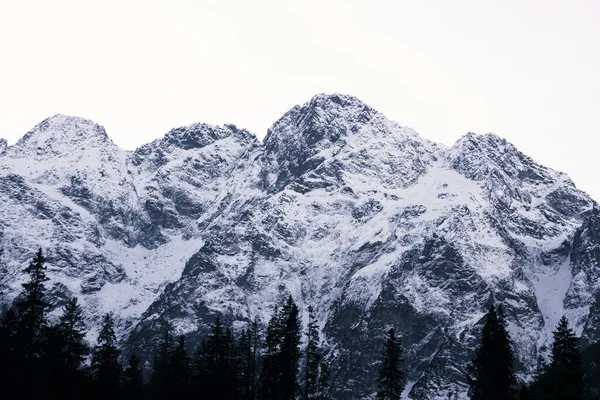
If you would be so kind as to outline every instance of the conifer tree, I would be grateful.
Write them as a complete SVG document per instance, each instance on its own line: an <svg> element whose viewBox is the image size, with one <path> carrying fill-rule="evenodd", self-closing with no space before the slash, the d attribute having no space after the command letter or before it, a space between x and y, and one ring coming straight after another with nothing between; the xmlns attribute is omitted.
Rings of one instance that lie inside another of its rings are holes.
<svg viewBox="0 0 600 400"><path fill-rule="evenodd" d="M205 396L208 400L213 399L218 399L220 394L220 390L223 386L223 382L225 379L225 334L223 325L219 316L217 316L212 327L204 349L204 369L202 378Z"/></svg>
<svg viewBox="0 0 600 400"><path fill-rule="evenodd" d="M564 315L559 322L556 331L553 332L553 342L551 351L552 355L552 361L548 367L545 379L546 383L544 386L549 393L552 400L578 400L582 399L584 390L583 383L583 373L580 353L578 349L578 344L579 340L571 328L569 327L567 318Z"/></svg>
<svg viewBox="0 0 600 400"><path fill-rule="evenodd" d="M18 329L16 345L16 364L12 367L19 371L15 376L14 385L20 387L24 397L29 398L42 397L46 387L46 377L43 370L42 358L44 354L45 335L47 328L47 316L48 304L45 298L46 291L45 283L49 280L46 275L45 259L40 248L32 261L24 271L29 275L29 280L22 284L23 290L20 301L17 302L16 307L18 311ZM37 383L32 386L32 381Z"/></svg>
<svg viewBox="0 0 600 400"><path fill-rule="evenodd" d="M298 392L298 366L300 355L300 330L299 311L291 296L281 309L276 308L268 325L265 346L265 353L263 359L263 368L261 376L261 391L263 399L271 399L294 400Z"/></svg>
<svg viewBox="0 0 600 400"><path fill-rule="evenodd" d="M239 395L240 399L253 400L256 395L256 384L259 343L258 321L255 320L249 328L242 330L238 342L238 352L239 378L240 386Z"/></svg>
<svg viewBox="0 0 600 400"><path fill-rule="evenodd" d="M280 343L282 335L282 315L276 306L267 326L264 350L260 383L261 398L264 400L275 400L281 398L277 395L281 392L281 370L279 364Z"/></svg>
<svg viewBox="0 0 600 400"><path fill-rule="evenodd" d="M545 393L549 393L551 391L546 387L548 383L546 377L548 369L548 366L545 361L541 354L539 354L537 360L536 369L533 377L533 381L528 389L530 396L535 399L544 400L546 397Z"/></svg>
<svg viewBox="0 0 600 400"><path fill-rule="evenodd" d="M306 335L307 337L307 341L305 358L304 397L305 399L312 400L317 398L319 378L319 368L322 357L321 350L319 344L319 330L315 314L311 305L308 309L309 314L309 318Z"/></svg>
<svg viewBox="0 0 600 400"><path fill-rule="evenodd" d="M217 316L206 341L199 346L194 357L195 381L195 385L198 391L200 391L205 399L215 399L228 398L235 399L239 397L241 392L239 356L237 343L230 329L225 329L221 321L220 317Z"/></svg>
<svg viewBox="0 0 600 400"><path fill-rule="evenodd" d="M295 400L298 390L298 365L300 357L300 343L301 337L300 330L299 309L290 296L285 304L282 308L282 319L284 326L281 348L280 359L282 371L282 399Z"/></svg>
<svg viewBox="0 0 600 400"><path fill-rule="evenodd" d="M379 373L377 399L382 400L399 400L405 384L405 373L402 366L404 359L403 350L399 340L396 336L394 329L389 329L388 334L383 355L383 362Z"/></svg>
<svg viewBox="0 0 600 400"><path fill-rule="evenodd" d="M114 330L114 322L111 314L106 314L104 318L100 333L92 354L91 370L93 381L93 391L95 397L110 399L118 398L120 395L120 382L122 373L122 369L118 359L120 352L117 346L117 342Z"/></svg>
<svg viewBox="0 0 600 400"><path fill-rule="evenodd" d="M252 332L243 328L238 341L238 362L240 366L240 375L239 379L240 385L240 399L252 399L252 369L253 365L252 350Z"/></svg>
<svg viewBox="0 0 600 400"><path fill-rule="evenodd" d="M507 328L508 325L502 304L497 307L497 316L498 324L496 332L496 354L497 372L496 381L499 385L501 389L501 392L507 396L513 396L515 392L516 377L514 371L514 356L512 348L512 342Z"/></svg>
<svg viewBox="0 0 600 400"><path fill-rule="evenodd" d="M84 339L86 330L83 314L83 311L80 306L76 297L72 297L66 304L57 326L57 330L61 337L63 357L65 365L72 371L79 371L84 360L88 352L88 348Z"/></svg>
<svg viewBox="0 0 600 400"><path fill-rule="evenodd" d="M168 379L168 386L172 389L168 391L171 398L182 399L186 399L190 397L190 387L191 379L190 360L185 347L185 336L179 335L178 343L172 353L169 371L170 379Z"/></svg>
<svg viewBox="0 0 600 400"><path fill-rule="evenodd" d="M46 342L45 361L46 373L49 378L49 392L57 398L66 399L77 399L82 397L85 386L85 375L83 367L83 363L88 352L88 348L84 340L85 332L85 324L83 318L83 312L76 298L74 297L67 302L57 325L51 327L46 330Z"/></svg>
<svg viewBox="0 0 600 400"><path fill-rule="evenodd" d="M168 323L164 330L158 345L158 350L155 355L151 380L152 392L152 397L157 400L170 399L170 394L171 373L170 371L173 348L172 328Z"/></svg>
<svg viewBox="0 0 600 400"><path fill-rule="evenodd" d="M203 393L203 398L208 399L207 392L207 388L208 383L207 379L208 373L207 346L206 339L198 345L194 354L193 365L192 372L193 370L193 380L192 384L193 390L197 393Z"/></svg>
<svg viewBox="0 0 600 400"><path fill-rule="evenodd" d="M506 329L507 324L501 306L496 310L492 304L486 316L486 321L482 331L481 343L476 350L475 356L467 368L468 374L467 379L470 386L469 395L472 400L504 400L512 398L514 394L515 375L513 369L513 357L510 336Z"/></svg>
<svg viewBox="0 0 600 400"><path fill-rule="evenodd" d="M142 400L144 397L144 388L143 375L140 364L140 361L136 354L132 354L128 360L127 366L124 371L123 388L123 392L125 400Z"/></svg>
<svg viewBox="0 0 600 400"><path fill-rule="evenodd" d="M222 383L228 382L223 386L222 395L227 398L234 399L239 398L241 390L240 377L241 373L238 364L239 360L238 355L238 345L233 334L231 329L227 328L225 332L222 361L221 380Z"/></svg>
<svg viewBox="0 0 600 400"><path fill-rule="evenodd" d="M47 320L46 313L48 308L48 304L45 299L46 288L44 283L49 280L46 275L45 259L40 248L33 260L25 270L29 277L27 282L22 284L23 290L23 300L17 303L17 307L19 312L19 330L18 335L19 353L25 363L25 368L32 367L31 362L33 362L41 356L43 349L43 336L44 330L47 326Z"/></svg>

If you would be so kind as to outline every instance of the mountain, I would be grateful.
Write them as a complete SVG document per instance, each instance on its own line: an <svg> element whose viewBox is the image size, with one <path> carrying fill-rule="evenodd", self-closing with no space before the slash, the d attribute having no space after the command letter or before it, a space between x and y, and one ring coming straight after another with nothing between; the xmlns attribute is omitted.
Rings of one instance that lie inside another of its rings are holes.
<svg viewBox="0 0 600 400"><path fill-rule="evenodd" d="M307 322L308 305L315 307L333 371L335 398L364 398L373 393L385 331L392 326L402 335L410 373L405 397L415 399L466 398L465 367L472 354L490 301L504 304L518 362L517 369L520 379L530 379L538 353L544 355L556 323L564 313L589 345L600 340L600 267L600 215L596 203L565 175L540 165L498 136L468 133L449 148L422 138L413 130L391 121L353 96L335 94L314 96L308 103L292 108L270 128L262 144L255 136L232 125L221 127L198 124L171 130L162 138L128 153L114 145L100 126L77 117L55 116L41 123L14 145L0 149L0 244L5 251L0 259L0 291L6 304L14 299L24 278L21 272L39 245L47 251L54 304L60 306L67 295L78 295L90 319L90 339L94 339L101 314L114 311L125 352L151 349L167 322L179 333L192 333L187 342L193 347L218 314L239 330L255 318L265 324L275 306L291 293Z"/></svg>

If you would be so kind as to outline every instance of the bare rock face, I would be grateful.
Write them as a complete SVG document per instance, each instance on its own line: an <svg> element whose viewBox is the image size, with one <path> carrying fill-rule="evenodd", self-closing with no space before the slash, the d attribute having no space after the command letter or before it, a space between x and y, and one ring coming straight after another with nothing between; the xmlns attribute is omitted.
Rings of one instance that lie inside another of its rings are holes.
<svg viewBox="0 0 600 400"><path fill-rule="evenodd" d="M115 146L100 126L83 119L58 115L42 122L12 147L0 140L0 246L0 291L6 304L14 299L24 278L21 272L39 245L48 255L53 303L57 307L70 295L78 296L86 308L93 340L102 313L115 312L125 351L150 349L167 321L180 333L204 332L218 314L239 330L255 318L266 323L274 306L291 294L305 314L310 304L317 310L333 372L335 398L365 398L373 394L384 332L392 326L401 333L407 352L409 380L405 394L411 399L466 398L465 367L472 354L487 306L493 301L504 304L514 344L519 378L530 378L538 354L546 354L553 328L564 313L587 343L600 340L600 215L593 200L578 189L566 175L540 165L494 134L466 134L451 149L419 137L417 133L392 121L350 95L317 95L304 105L294 107L272 126L262 144L251 134L232 125L221 127L198 124L171 130L162 138L128 153ZM192 333L188 341L191 346L201 338Z"/></svg>

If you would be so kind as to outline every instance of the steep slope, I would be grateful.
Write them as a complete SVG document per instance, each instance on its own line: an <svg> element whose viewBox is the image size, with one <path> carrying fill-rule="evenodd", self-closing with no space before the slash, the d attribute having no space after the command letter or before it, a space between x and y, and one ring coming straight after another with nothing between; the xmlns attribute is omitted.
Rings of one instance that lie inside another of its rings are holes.
<svg viewBox="0 0 600 400"><path fill-rule="evenodd" d="M562 311L581 326L589 303L562 304L572 281L569 257L571 239L594 203L564 175L538 165L497 136L468 134L449 150L426 141L409 130L389 121L351 96L317 96L303 107L295 107L270 129L261 155L258 150L247 158L247 166L231 186L223 212L203 234L207 244L188 262L180 280L169 287L144 316L131 338L131 345L148 347L168 320L182 333L205 328L216 314L222 314L236 325L258 316L264 323L275 304L289 293L306 309L309 304L317 308L336 369L339 398L369 394L373 387L382 335L391 324L402 332L409 350L412 397L421 398L465 393L464 372L482 318L491 298L506 305L523 377L528 377L539 348L544 346Z"/></svg>
<svg viewBox="0 0 600 400"><path fill-rule="evenodd" d="M129 153L118 150L95 124L61 117L44 129L37 128L0 157L0 198L7 206L2 213L0 238L8 263L0 278L11 299L18 290L19 271L39 243L49 251L53 275L56 297L69 291L82 297L95 317L110 310L122 316L121 333L127 351L151 349L167 322L179 333L201 332L187 340L192 347L218 314L238 329L255 318L266 324L273 307L290 294L299 304L305 321L309 304L316 308L333 371L336 398L364 398L373 393L384 332L393 325L402 335L410 373L405 396L415 399L465 398L464 368L471 357L487 306L493 301L504 304L515 345L519 376L528 380L538 354L546 354L550 334L561 315L566 314L589 343L597 341L600 330L598 273L599 224L596 203L574 186L567 176L539 165L498 136L467 134L449 149L419 137L414 131L389 120L354 97L345 95L317 95L304 105L294 107L272 126L261 146L251 134L230 125L221 128L198 124L172 130L163 138ZM53 157L59 157L65 167L50 167ZM59 152L64 144L80 151ZM76 172L85 178L71 183ZM36 160L27 169L23 160ZM49 145L54 156L42 151ZM100 164L104 172L93 170Z"/></svg>
<svg viewBox="0 0 600 400"><path fill-rule="evenodd" d="M59 115L43 121L0 157L0 198L4 204L0 234L4 264L0 282L8 301L18 293L22 279L21 271L39 245L43 247L48 258L53 286L51 293L59 307L67 295L80 295L87 313L92 316L92 327L104 312L115 312L121 319L121 332L127 331L168 282L178 278L185 262L203 244L197 233L196 218L205 213L204 206L213 202L220 185L224 185L241 155L257 143L252 135L232 127L222 128L198 125L173 130L164 137L131 153L119 149L106 135L103 128L87 120ZM192 179L195 187L190 189ZM211 163L215 166L208 172Z"/></svg>

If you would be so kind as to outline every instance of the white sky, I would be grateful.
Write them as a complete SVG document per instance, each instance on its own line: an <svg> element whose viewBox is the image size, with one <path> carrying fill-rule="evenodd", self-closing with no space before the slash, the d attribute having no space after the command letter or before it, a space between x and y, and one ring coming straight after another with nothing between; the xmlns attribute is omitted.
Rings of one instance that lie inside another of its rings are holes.
<svg viewBox="0 0 600 400"><path fill-rule="evenodd" d="M111 139L128 150L163 135L171 128L195 122L234 123L263 137L268 127L292 106L309 100L316 92L353 94L394 120L412 127L424 137L450 145L467 131L498 133L540 163L568 173L580 188L600 200L600 180L596 178L600 117L600 1L482 1L353 1L323 0L319 1L97 0L0 0L0 135L12 144L42 119L58 113L87 117L105 126Z"/></svg>

